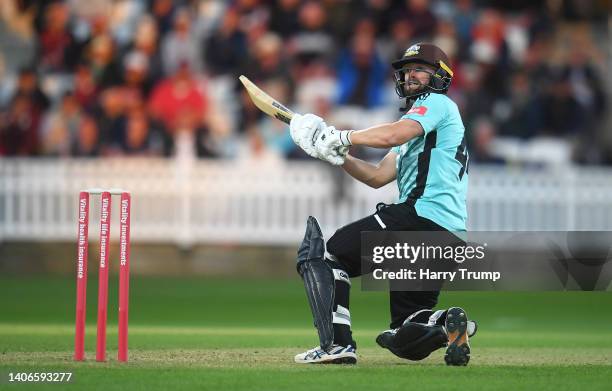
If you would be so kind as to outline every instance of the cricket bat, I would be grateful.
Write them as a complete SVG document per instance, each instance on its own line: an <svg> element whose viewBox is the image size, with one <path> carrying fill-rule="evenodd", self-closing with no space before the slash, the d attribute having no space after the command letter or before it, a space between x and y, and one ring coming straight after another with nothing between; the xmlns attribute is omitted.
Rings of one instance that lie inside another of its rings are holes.
<svg viewBox="0 0 612 391"><path fill-rule="evenodd" d="M247 78L242 74L239 79L246 89L255 106L268 115L278 119L289 125L294 113L286 107L264 92Z"/></svg>

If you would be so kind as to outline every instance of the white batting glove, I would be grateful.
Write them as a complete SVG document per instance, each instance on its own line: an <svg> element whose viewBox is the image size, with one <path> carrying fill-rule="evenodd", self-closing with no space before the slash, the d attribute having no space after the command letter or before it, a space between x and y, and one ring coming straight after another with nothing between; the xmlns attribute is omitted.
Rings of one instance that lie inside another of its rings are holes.
<svg viewBox="0 0 612 391"><path fill-rule="evenodd" d="M352 144L350 140L350 135L353 131L346 131L338 130L332 126L328 126L316 136L315 147L320 159L326 160L332 164L337 165L343 164L348 148Z"/></svg>
<svg viewBox="0 0 612 391"><path fill-rule="evenodd" d="M314 144L317 137L321 131L326 126L322 118L310 113L303 115L295 113L290 123L290 134L294 142L311 157L319 158L319 154L317 152Z"/></svg>
<svg viewBox="0 0 612 391"><path fill-rule="evenodd" d="M326 161L333 165L339 166L344 164L348 153L349 147L341 147L335 149L331 151L331 153L322 158L321 159Z"/></svg>

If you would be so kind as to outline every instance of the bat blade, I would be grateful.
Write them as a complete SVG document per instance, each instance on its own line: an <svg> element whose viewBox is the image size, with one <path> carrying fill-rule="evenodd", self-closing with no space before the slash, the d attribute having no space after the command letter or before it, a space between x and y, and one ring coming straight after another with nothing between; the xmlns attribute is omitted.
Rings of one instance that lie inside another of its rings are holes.
<svg viewBox="0 0 612 391"><path fill-rule="evenodd" d="M268 115L278 119L288 124L290 123L294 113L289 109L263 91L242 74L239 79L246 89L255 106Z"/></svg>

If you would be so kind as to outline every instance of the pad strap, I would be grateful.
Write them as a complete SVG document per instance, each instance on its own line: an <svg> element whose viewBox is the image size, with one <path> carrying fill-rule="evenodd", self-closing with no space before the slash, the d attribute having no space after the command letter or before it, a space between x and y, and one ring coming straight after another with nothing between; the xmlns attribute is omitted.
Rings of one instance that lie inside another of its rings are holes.
<svg viewBox="0 0 612 391"><path fill-rule="evenodd" d="M340 305L337 305L337 308L335 312L333 312L332 322L336 324L344 324L350 326L351 326L351 324L350 311L346 308Z"/></svg>
<svg viewBox="0 0 612 391"><path fill-rule="evenodd" d="M339 269L333 268L335 269L332 269L335 281L342 281L346 283L350 286L351 286L351 282L348 275L346 271Z"/></svg>

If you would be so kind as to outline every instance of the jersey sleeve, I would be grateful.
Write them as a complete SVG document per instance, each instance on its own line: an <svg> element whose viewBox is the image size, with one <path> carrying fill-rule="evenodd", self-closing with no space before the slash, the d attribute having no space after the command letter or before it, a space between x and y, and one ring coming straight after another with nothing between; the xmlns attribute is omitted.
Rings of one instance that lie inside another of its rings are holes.
<svg viewBox="0 0 612 391"><path fill-rule="evenodd" d="M395 146L391 148L391 152L393 152L397 154L400 154L400 146Z"/></svg>
<svg viewBox="0 0 612 391"><path fill-rule="evenodd" d="M427 134L438 127L443 122L447 115L448 108L445 96L431 92L425 99L417 100L412 108L401 117L401 119L410 119L420 123L426 135Z"/></svg>

